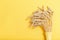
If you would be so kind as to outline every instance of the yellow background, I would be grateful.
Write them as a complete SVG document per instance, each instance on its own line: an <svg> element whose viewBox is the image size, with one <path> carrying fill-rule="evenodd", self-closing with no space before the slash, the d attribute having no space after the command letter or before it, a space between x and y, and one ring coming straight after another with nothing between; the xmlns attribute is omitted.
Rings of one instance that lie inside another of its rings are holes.
<svg viewBox="0 0 60 40"><path fill-rule="evenodd" d="M38 27L34 29L32 29L28 27L28 23L25 19L33 13L31 12L33 12L37 9L38 5L40 7L42 7L43 4L45 7L45 9L48 5L51 9L53 9L54 12L53 17L53 21L52 34L52 40L60 40L60 24L59 26L60 22L60 17L59 19L60 15L60 0L0 0L0 40L43 40L44 36L43 38L42 32L43 33L41 29L41 28Z"/></svg>

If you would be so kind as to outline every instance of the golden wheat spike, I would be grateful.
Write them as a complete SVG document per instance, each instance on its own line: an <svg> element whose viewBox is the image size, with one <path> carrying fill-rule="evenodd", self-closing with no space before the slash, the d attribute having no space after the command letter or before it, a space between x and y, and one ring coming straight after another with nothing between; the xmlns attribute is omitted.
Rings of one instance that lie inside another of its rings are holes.
<svg viewBox="0 0 60 40"><path fill-rule="evenodd" d="M51 40L51 33L52 21L51 17L52 17L53 12L48 6L46 11L45 9L44 11L44 6L41 7L43 8L40 8L38 7L39 10L36 11L32 14L30 22L30 25L35 27L40 26L44 26L40 28L43 28L45 37L45 40Z"/></svg>

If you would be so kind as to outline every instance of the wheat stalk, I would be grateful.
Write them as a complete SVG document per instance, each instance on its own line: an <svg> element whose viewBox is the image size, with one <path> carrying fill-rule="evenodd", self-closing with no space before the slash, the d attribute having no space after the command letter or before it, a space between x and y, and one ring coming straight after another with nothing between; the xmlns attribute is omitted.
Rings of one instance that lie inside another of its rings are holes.
<svg viewBox="0 0 60 40"><path fill-rule="evenodd" d="M33 13L31 17L30 18L30 26L36 27L39 26L39 27L42 26L44 27L41 27L44 32L44 34L45 40L51 40L51 32L52 22L51 18L52 20L52 15L53 11L48 7L47 6L47 10L44 10L44 7L40 8L38 7L39 10L38 10L34 12Z"/></svg>

